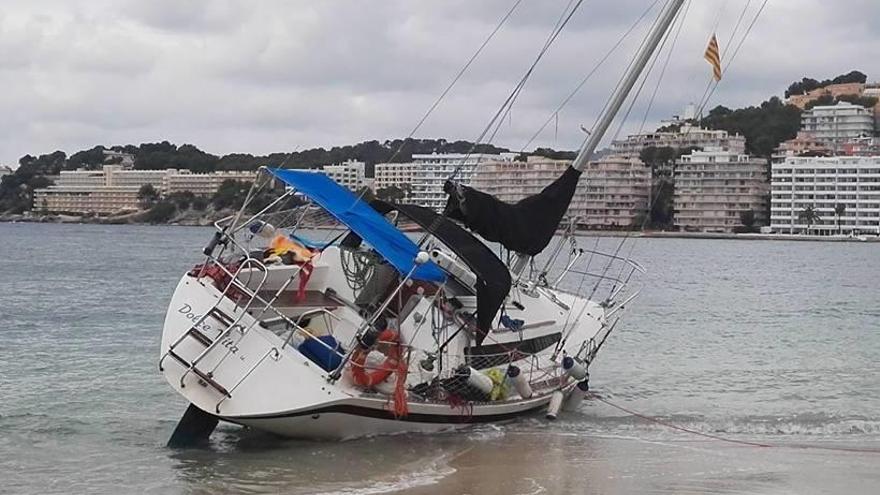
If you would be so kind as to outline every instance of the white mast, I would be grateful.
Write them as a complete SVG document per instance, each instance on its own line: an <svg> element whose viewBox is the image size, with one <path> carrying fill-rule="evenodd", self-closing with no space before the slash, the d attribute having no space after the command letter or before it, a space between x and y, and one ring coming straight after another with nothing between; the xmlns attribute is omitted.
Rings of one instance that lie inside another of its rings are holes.
<svg viewBox="0 0 880 495"><path fill-rule="evenodd" d="M582 146L572 166L582 172L590 160L596 148L635 84L669 27L673 22L684 3L684 0L669 0L660 15L658 21L649 34L645 43L637 54L634 62L625 75L622 83L615 91L611 98L607 108Z"/></svg>

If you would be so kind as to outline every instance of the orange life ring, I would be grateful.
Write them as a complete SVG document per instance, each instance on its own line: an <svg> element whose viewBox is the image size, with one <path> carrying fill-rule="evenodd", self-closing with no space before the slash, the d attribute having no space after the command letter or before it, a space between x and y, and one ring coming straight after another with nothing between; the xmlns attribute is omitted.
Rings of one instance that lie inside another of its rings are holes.
<svg viewBox="0 0 880 495"><path fill-rule="evenodd" d="M370 388L388 379L398 367L400 356L399 347L396 345L391 345L384 353L386 357L385 361L378 367L369 372L366 371L365 362L367 357L373 349L368 349L358 348L353 354L351 360L352 365L351 368L352 376L355 383L360 386ZM384 343L391 343L396 344L400 341L397 333L390 329L385 329L379 335L377 340Z"/></svg>

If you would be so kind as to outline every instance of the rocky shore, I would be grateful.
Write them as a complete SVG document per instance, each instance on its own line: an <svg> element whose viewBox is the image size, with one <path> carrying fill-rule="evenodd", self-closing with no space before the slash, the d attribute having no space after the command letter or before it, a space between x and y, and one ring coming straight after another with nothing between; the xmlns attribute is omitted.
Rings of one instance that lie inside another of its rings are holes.
<svg viewBox="0 0 880 495"><path fill-rule="evenodd" d="M0 214L0 222L60 223L73 224L117 224L121 225L130 224L148 224L194 226L203 226L210 225L217 220L230 214L230 210L223 210L217 211L208 209L203 211L189 209L176 212L172 218L164 222L152 222L148 220L148 210L144 210L116 215L101 216L95 215L41 214Z"/></svg>

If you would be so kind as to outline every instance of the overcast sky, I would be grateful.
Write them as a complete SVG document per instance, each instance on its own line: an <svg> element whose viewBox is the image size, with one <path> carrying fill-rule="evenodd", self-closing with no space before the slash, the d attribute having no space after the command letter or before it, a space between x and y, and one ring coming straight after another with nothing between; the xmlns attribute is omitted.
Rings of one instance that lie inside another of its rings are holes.
<svg viewBox="0 0 880 495"><path fill-rule="evenodd" d="M259 154L406 136L428 107L511 6L515 0L374 1L116 0L4 0L0 16L0 163L14 165L20 156L62 150L69 153L94 146L168 140L178 144L191 143L211 153L245 152ZM771 0L708 105L743 106L783 92L787 84L806 75L824 79L856 68L878 79L880 2L873 0ZM523 0L501 31L416 136L474 140L539 50L569 0ZM540 65L495 140L495 144L519 150L564 98L654 0L586 0ZM716 23L720 47L725 50L739 14L749 4L739 37L763 0L693 0L645 127L651 127L701 97L711 71L701 55ZM559 115L533 145L573 150L581 142L580 123L590 126L648 26L644 21ZM633 132L641 126L648 98L667 55L664 51L622 132Z"/></svg>

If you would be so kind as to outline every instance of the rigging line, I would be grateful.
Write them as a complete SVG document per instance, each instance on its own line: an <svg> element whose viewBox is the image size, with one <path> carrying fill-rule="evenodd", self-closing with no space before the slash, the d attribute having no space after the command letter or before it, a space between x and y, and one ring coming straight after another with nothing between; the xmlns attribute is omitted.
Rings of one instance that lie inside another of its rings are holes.
<svg viewBox="0 0 880 495"><path fill-rule="evenodd" d="M590 257L587 264L587 267L582 274L581 279L579 283L578 288L574 293L575 295L579 295L589 273L589 267L596 252L598 252L598 248L601 237L597 235L595 244L592 251L590 253ZM556 344L553 355L555 357L561 349L564 342L570 334L571 330L566 333L565 337L560 339ZM573 309L573 303L566 314L566 318L562 326L562 331L564 332L569 323ZM572 324L572 329L575 327Z"/></svg>
<svg viewBox="0 0 880 495"><path fill-rule="evenodd" d="M728 65L726 59L726 55L733 42L746 13L751 3L751 0L747 0L740 14L732 32L725 45L720 56L720 60L725 61L725 65L722 72L722 76ZM718 82L711 76L710 76L700 102L699 109L697 115L701 115L711 95L710 91L714 92L713 84L717 88Z"/></svg>
<svg viewBox="0 0 880 495"><path fill-rule="evenodd" d="M619 120L619 124L611 140L613 141L618 139L623 127L628 119L650 76L666 44L670 38L670 31L667 31L663 38L660 46L657 52L652 58L650 63L647 69L641 77L640 83L635 93L630 96L630 102L625 113Z"/></svg>
<svg viewBox="0 0 880 495"><path fill-rule="evenodd" d="M551 34L545 42L542 52L548 50L550 46L568 21L583 1L579 1L573 10L571 7L575 0L569 0L569 1L553 28ZM502 123L504 118L509 116L512 110L513 105L524 87L528 79L526 76L521 82L515 90L515 94L497 123L494 130L488 140L488 144L492 142Z"/></svg>
<svg viewBox="0 0 880 495"><path fill-rule="evenodd" d="M577 85L532 136L521 149L520 153L524 152L526 148L530 146L546 127L553 120L555 115L558 123L558 113L566 106L588 81L621 45L625 40L660 1L661 0L655 0L627 30Z"/></svg>
<svg viewBox="0 0 880 495"><path fill-rule="evenodd" d="M418 130L445 98L448 94L486 47L522 2L524 0L516 0L512 6L500 20L496 26L463 66L444 90L433 103L426 112L391 156L388 160L390 164L402 151L408 139L412 138ZM357 200L361 200L367 191L365 187L357 196Z"/></svg>
<svg viewBox="0 0 880 495"><path fill-rule="evenodd" d="M680 34L689 10L691 4L691 0L688 0L671 44L668 54L657 81L657 83L651 96L640 126L638 134L640 134L644 129L649 113L652 108L671 59Z"/></svg>
<svg viewBox="0 0 880 495"><path fill-rule="evenodd" d="M769 0L764 0L756 14L752 20L743 36L739 42L722 74L726 74L728 69L732 66L733 62L751 31L767 4ZM717 88L717 84L709 94L704 105L708 103Z"/></svg>
<svg viewBox="0 0 880 495"><path fill-rule="evenodd" d="M659 75L653 92L650 98L637 134L642 134L649 114L653 106L655 99L663 80L666 71L674 51L679 36L686 19L691 4L690 0L686 4L683 12L677 21L678 25L673 36L671 45L662 69ZM664 39L657 57L653 59L649 68L635 96L632 100L629 107L616 132L613 141L618 138L626 121L650 74L653 70L654 66L662 51L663 47L669 39L669 34ZM631 233L623 236L620 242L620 248L632 237ZM597 282L596 286L598 287L605 275L604 271L602 276ZM605 271L609 268L612 263L610 259ZM632 252L635 243L631 243L632 246L629 252ZM621 265L621 274L625 265Z"/></svg>
<svg viewBox="0 0 880 495"><path fill-rule="evenodd" d="M653 106L656 97L671 59L680 34L687 17L691 3L692 1L688 0L681 16L678 21L678 25L675 31L670 48L663 66L659 75L653 92L650 98L637 134L642 134L649 114ZM621 248L633 235L627 234L621 239L620 244ZM620 270L617 278L620 279L626 264L621 264ZM635 241L630 244L629 256L634 251ZM617 132L618 136L625 120L623 120ZM653 61L648 71L649 75L653 67ZM615 289L617 284L615 283L611 291ZM648 79L647 74L642 84ZM629 110L635 102L634 98ZM663 44L667 41L665 38ZM609 259L609 268L611 263ZM605 277L603 272L602 278ZM640 86L639 92L642 90ZM628 109L627 115L630 113ZM650 180L649 187L651 187ZM642 229L644 226L644 219Z"/></svg>
<svg viewBox="0 0 880 495"><path fill-rule="evenodd" d="M477 147L483 140L487 132L498 122L488 141L491 143L499 129L504 117L510 110L514 102L519 95L538 63L576 11L583 2L583 0L579 0L572 10L566 15L573 1L570 0L556 24L544 46L531 66L524 75L513 91L499 109L498 113L494 116L478 139L474 143L459 165L451 175L452 179L463 167L465 162ZM471 169L479 165L479 158L476 163L472 164Z"/></svg>
<svg viewBox="0 0 880 495"><path fill-rule="evenodd" d="M452 89L502 27L511 16L523 0L516 0L511 7L498 23L488 36L459 71L448 85L433 103L407 136L407 140L412 137L424 123ZM404 147L406 138L388 161L391 162L397 157Z"/></svg>
<svg viewBox="0 0 880 495"><path fill-rule="evenodd" d="M583 315L588 305L585 303L578 314L569 330L567 331L565 336L560 340L554 353L557 353L573 330L574 329L574 325ZM625 121L632 107L647 79L648 75L651 71L658 57L659 56L653 56L651 65L643 78L637 94L633 99L627 112L627 116L624 116L622 120ZM588 300L592 298L605 276L605 275L613 262L614 258L609 258L609 261L606 265L596 284L592 289L590 297L587 298ZM571 306L566 315L566 319L563 325L563 332L568 325L574 310ZM574 294L580 294L586 279L586 270L582 277L577 290ZM614 257L618 254L623 245L622 241L615 250ZM624 71L624 75L618 80L617 87L621 85L627 71ZM610 103L610 99L605 101L605 105L600 113L604 112ZM647 41L647 36L643 39L639 48L636 52L636 54ZM669 37L668 31L664 36L662 43L665 44ZM628 66L627 70L632 66L635 61L635 57L632 58ZM657 24L660 19L659 14L652 24L652 26ZM596 247L598 248L599 237L597 238ZM618 133L621 131L618 128ZM644 227L644 221L642 225ZM625 242L626 237L624 237ZM590 259L592 260L592 255Z"/></svg>
<svg viewBox="0 0 880 495"><path fill-rule="evenodd" d="M477 139L448 179L451 180L461 171L467 158L474 152L485 136L490 131L492 127L505 111L508 105L513 101L540 61L576 11L585 0L577 0L577 2L565 18L565 14L571 4L571 0L563 12L564 21L556 25L550 36L542 49L514 89L496 113L492 118L489 123Z"/></svg>
<svg viewBox="0 0 880 495"><path fill-rule="evenodd" d="M720 24L727 2L727 0L723 0L721 7L718 12L716 19L713 26L713 31L717 31L718 28Z"/></svg>
<svg viewBox="0 0 880 495"><path fill-rule="evenodd" d="M662 11L654 20L646 33L639 46L634 53L627 66L624 70L611 93L613 95L622 85L627 73L636 61L637 54L640 52L647 42L650 35L650 33L660 20L662 13ZM612 97L610 95L606 100L591 128L594 129L611 102ZM585 142L590 136L586 136L583 141Z"/></svg>

